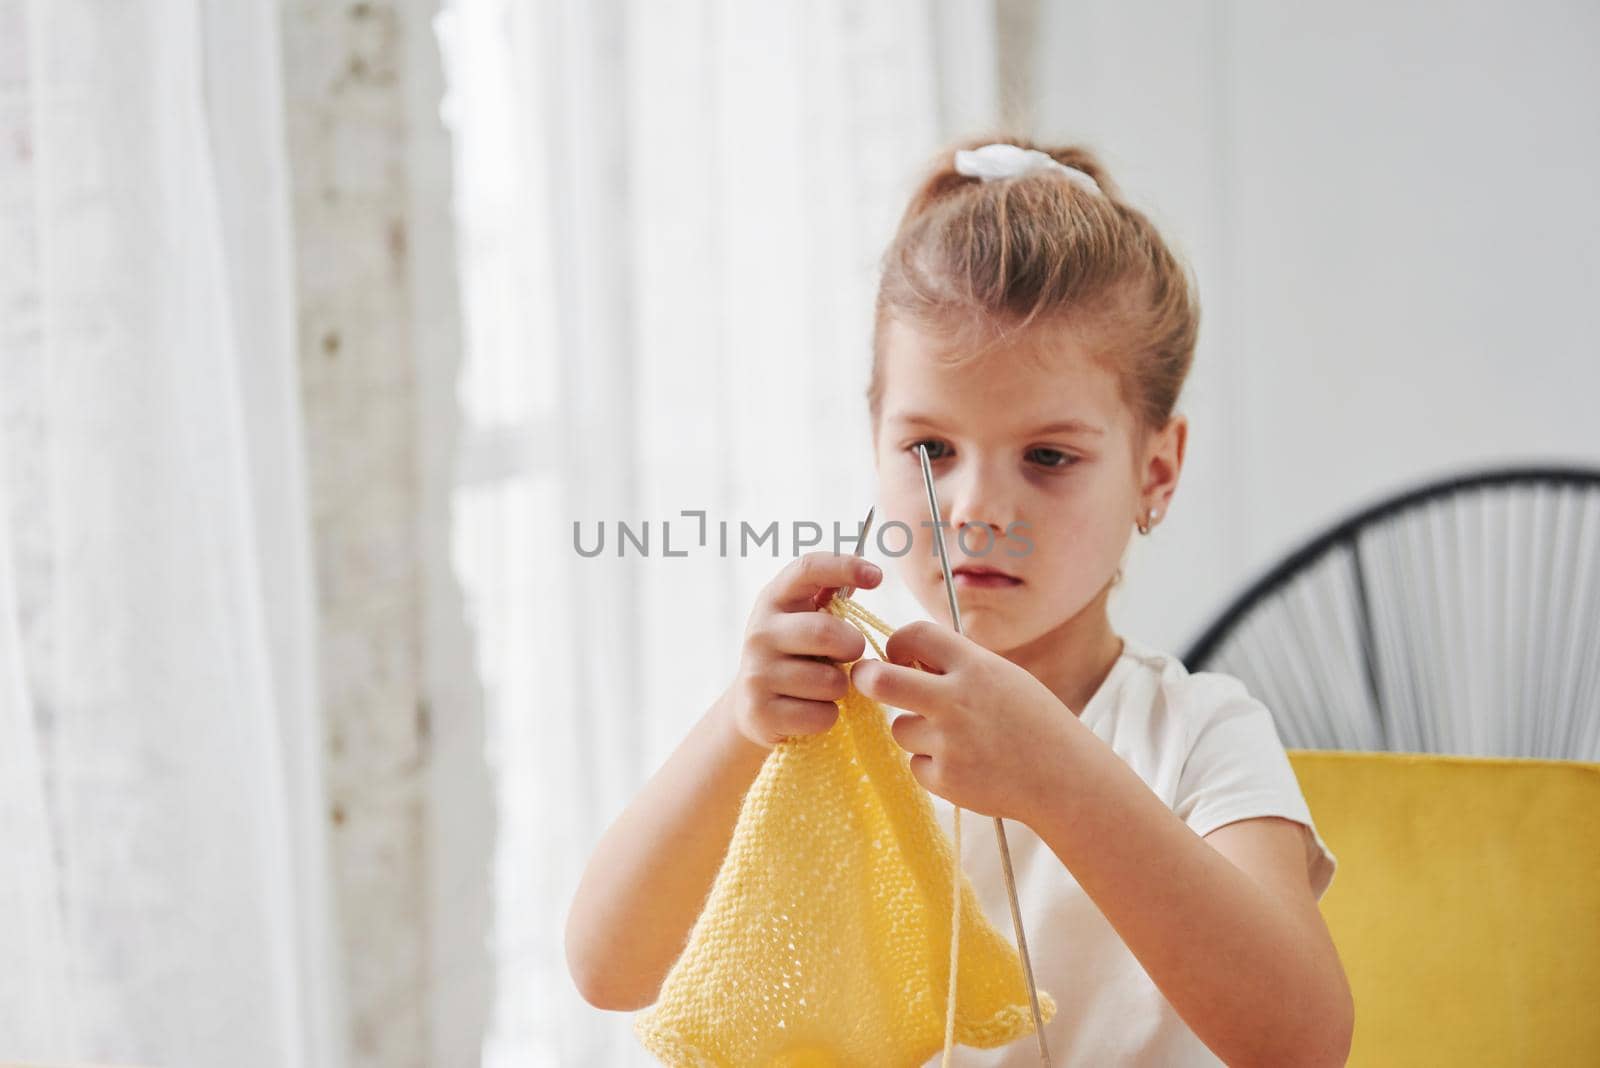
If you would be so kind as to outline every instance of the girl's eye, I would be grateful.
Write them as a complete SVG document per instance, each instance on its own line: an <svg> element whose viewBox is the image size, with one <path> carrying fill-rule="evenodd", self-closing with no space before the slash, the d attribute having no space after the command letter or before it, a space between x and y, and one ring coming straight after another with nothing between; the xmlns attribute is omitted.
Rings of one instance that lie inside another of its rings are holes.
<svg viewBox="0 0 1600 1068"><path fill-rule="evenodd" d="M1041 466L1048 468L1066 468L1077 462L1077 458L1062 451L1050 448L1037 448L1030 451L1030 456L1036 457L1040 459Z"/></svg>
<svg viewBox="0 0 1600 1068"><path fill-rule="evenodd" d="M1042 447L1029 450L1028 456L1045 469L1064 469L1078 462L1078 457L1053 448ZM949 449L947 443L934 439L925 439L909 446L907 451L914 455L918 452L919 446L927 444L930 462L935 462L946 457Z"/></svg>

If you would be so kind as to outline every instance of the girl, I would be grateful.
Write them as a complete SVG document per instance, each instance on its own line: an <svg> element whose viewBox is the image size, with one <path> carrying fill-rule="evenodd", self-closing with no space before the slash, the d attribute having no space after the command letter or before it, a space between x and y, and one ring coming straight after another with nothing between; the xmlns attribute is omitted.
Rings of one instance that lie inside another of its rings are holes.
<svg viewBox="0 0 1600 1068"><path fill-rule="evenodd" d="M1188 276L1144 215L1123 202L1094 155L1077 146L1044 151L1022 140L968 143L943 156L912 199L882 264L868 401L879 482L878 523L902 522L915 536L895 567L927 612L939 620L903 625L886 644L887 663L868 658L852 669L858 689L901 714L892 730L950 834L954 807L1004 817L1035 978L1059 1006L1045 1033L1055 1065L1334 1065L1346 1062L1354 1018L1349 985L1317 905L1337 864L1317 833L1268 710L1230 675L1188 672L1176 658L1111 630L1106 605L1133 529L1147 536L1167 512L1184 459L1187 419L1173 410L1192 361L1199 313ZM723 857L742 798L771 747L783 738L829 729L847 685L839 662L860 659L866 642L852 626L816 609L836 586L876 587L882 574L866 561L824 551L796 559L764 590L750 616L737 678L603 838L584 874L567 925L568 964L585 998L599 1007L629 1011L648 1006L685 941ZM967 833L962 864L992 922L1009 932L1009 904L993 834ZM954 633L928 519L918 446L926 443L937 483L965 634ZM988 1051L958 1048L961 1065L1037 1065L1037 1044L1029 1039Z"/></svg>

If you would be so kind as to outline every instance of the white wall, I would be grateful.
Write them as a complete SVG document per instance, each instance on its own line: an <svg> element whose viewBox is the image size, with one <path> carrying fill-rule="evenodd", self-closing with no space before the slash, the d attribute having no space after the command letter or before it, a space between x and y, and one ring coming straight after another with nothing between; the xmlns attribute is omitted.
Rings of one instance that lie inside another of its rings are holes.
<svg viewBox="0 0 1600 1068"><path fill-rule="evenodd" d="M1389 492L1464 469L1531 460L1600 464L1600 438L1593 416L1600 371L1591 324L1600 275L1600 208L1593 174L1600 161L1599 7L1579 3L1323 4L1090 0L1044 6L1035 64L1037 133L1048 139L1084 139L1103 150L1115 176L1185 251L1199 276L1204 320L1196 367L1180 406L1191 418L1189 458L1170 518L1136 546L1112 613L1118 629L1179 652L1243 584L1313 533Z"/></svg>

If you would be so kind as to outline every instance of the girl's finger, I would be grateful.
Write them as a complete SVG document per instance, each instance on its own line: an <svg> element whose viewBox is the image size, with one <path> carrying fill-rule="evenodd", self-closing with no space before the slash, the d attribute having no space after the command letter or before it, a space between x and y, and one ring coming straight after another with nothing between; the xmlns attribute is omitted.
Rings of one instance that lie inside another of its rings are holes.
<svg viewBox="0 0 1600 1068"><path fill-rule="evenodd" d="M945 674L954 668L966 650L963 645L966 640L950 628L928 620L918 620L897 629L889 638L884 648L887 659L893 664L909 666L914 662L920 663L925 670L936 674Z"/></svg>
<svg viewBox="0 0 1600 1068"><path fill-rule="evenodd" d="M861 560L859 570L859 577L850 584L849 588L874 588L882 578L881 570L876 565ZM818 590L812 601L813 607L819 610L824 609L840 589L845 588L840 586L828 586Z"/></svg>
<svg viewBox="0 0 1600 1068"><path fill-rule="evenodd" d="M788 658L771 668L771 685L775 694L810 701L835 701L843 699L848 692L848 679L843 669L835 664Z"/></svg>
<svg viewBox="0 0 1600 1068"><path fill-rule="evenodd" d="M850 678L862 694L882 704L926 715L937 715L947 704L942 677L907 667L868 658L854 665Z"/></svg>
<svg viewBox="0 0 1600 1068"><path fill-rule="evenodd" d="M768 707L775 743L785 738L807 736L824 732L832 728L838 717L838 707L830 701L813 701L781 696L772 698Z"/></svg>
<svg viewBox="0 0 1600 1068"><path fill-rule="evenodd" d="M890 725L891 735L900 747L915 755L936 755L935 748L938 735L927 719L919 715L908 713L896 718Z"/></svg>
<svg viewBox="0 0 1600 1068"><path fill-rule="evenodd" d="M768 592L772 604L780 611L791 612L810 610L820 607L815 598L820 590L845 586L874 587L883 575L876 566L856 556L825 551L817 551L803 555L784 567L769 585Z"/></svg>
<svg viewBox="0 0 1600 1068"><path fill-rule="evenodd" d="M774 648L785 654L796 656L813 656L835 661L849 662L861 658L867 645L860 630L843 620L824 613L782 613L767 621L765 630Z"/></svg>

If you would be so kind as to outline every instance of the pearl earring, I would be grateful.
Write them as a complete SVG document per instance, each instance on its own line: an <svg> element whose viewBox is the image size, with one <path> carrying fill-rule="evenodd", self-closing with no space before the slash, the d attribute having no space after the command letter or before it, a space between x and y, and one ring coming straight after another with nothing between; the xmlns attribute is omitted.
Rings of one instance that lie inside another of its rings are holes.
<svg viewBox="0 0 1600 1068"><path fill-rule="evenodd" d="M1148 535L1152 529L1158 516L1157 510L1153 508L1149 510L1147 521L1142 522L1136 521L1137 528L1142 535Z"/></svg>

